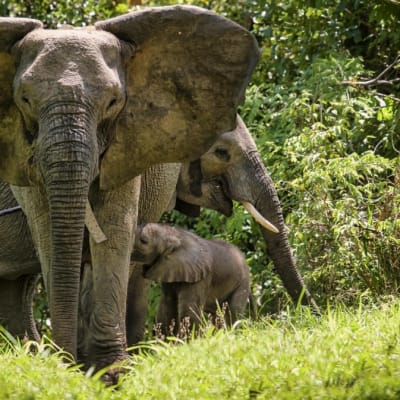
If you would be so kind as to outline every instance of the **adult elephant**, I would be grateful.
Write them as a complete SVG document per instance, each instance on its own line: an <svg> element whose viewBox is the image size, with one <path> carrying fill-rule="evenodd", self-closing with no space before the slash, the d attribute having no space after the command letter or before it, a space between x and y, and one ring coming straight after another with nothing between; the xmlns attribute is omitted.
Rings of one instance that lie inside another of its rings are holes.
<svg viewBox="0 0 400 400"><path fill-rule="evenodd" d="M21 18L0 18L0 179L12 184L13 193L23 208L37 249L48 295L54 341L76 358L78 302L86 209L89 200L107 239L99 244L90 237L90 250L93 269L93 308L89 323L90 333L87 364L100 368L126 356L125 310L129 263L136 226L140 179L136 177L153 164L163 162L181 162L196 158L206 151L218 135L235 127L236 111L259 55L255 39L242 27L209 11L189 6L151 8L97 23L92 29L44 30L40 21Z"/></svg>
<svg viewBox="0 0 400 400"><path fill-rule="evenodd" d="M262 233L267 246L267 252L274 265L276 271L294 302L309 305L318 313L319 309L306 287L292 253L288 239L279 199L272 180L265 167L253 139L242 119L238 117L237 128L220 136L206 153L196 160L188 163L178 164L165 164L152 167L143 175L139 217L140 223L151 222L158 222L163 212L173 207L190 216L198 216L201 206L216 210L227 216L232 214L232 200L241 202L262 225ZM127 321L128 343L132 345L143 339L144 334L148 299L149 282L143 278L140 268L133 268L133 274L129 282Z"/></svg>

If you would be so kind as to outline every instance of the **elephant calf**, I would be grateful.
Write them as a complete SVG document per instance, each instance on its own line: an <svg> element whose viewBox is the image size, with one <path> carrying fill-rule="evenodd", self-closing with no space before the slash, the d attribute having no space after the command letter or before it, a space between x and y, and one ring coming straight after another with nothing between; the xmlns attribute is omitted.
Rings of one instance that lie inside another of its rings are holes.
<svg viewBox="0 0 400 400"><path fill-rule="evenodd" d="M162 292L158 314L158 321L161 325L162 332L167 333L173 320L180 323L175 324L174 334L178 332L180 325L185 317L189 317L189 323L198 325L201 320L203 313L215 314L219 305L226 303L228 307L225 316L226 321L229 325L236 320L239 314L244 311L250 295L249 272L244 256L238 248L222 240L207 240L199 237L191 232L166 225L154 223L149 223L138 227L133 255L133 260L143 265L143 276L148 279L161 282Z"/></svg>

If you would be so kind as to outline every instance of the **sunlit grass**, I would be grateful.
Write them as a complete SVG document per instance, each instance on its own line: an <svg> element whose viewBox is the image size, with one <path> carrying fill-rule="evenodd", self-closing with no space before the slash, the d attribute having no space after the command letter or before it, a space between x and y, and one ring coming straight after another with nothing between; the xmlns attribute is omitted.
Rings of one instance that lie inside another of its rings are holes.
<svg viewBox="0 0 400 400"><path fill-rule="evenodd" d="M125 362L126 373L122 379L117 390L103 387L98 375L91 377L83 373L76 367L69 367L61 361L60 353L53 354L51 345L45 342L36 346L34 355L28 351L29 344L8 344L3 347L0 365L0 398L23 399L257 399L398 399L400 395L400 352L399 337L400 307L398 303L373 308L361 306L357 311L342 308L330 309L320 318L314 316L306 310L300 310L294 315L289 314L280 320L265 320L255 323L242 321L229 331L209 331L204 337L186 343L181 340L172 341L167 344L157 340L143 344L135 357Z"/></svg>
<svg viewBox="0 0 400 400"><path fill-rule="evenodd" d="M127 376L122 389L135 393L135 398L163 398L167 399L192 398L206 399L217 398L244 399L252 397L274 399L359 399L370 398L381 399L398 398L400 387L398 380L400 374L398 334L400 314L398 304L381 310L360 310L354 314L345 309L329 312L320 319L308 314L289 316L287 320L246 325L228 333L220 333L205 340L197 340L187 345L176 348L169 346L161 347L155 356L147 359Z"/></svg>

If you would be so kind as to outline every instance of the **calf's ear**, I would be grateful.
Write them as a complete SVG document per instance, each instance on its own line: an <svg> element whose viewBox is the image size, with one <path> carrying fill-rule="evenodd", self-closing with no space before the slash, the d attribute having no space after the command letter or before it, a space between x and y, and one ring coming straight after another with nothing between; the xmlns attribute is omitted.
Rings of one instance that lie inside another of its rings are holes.
<svg viewBox="0 0 400 400"><path fill-rule="evenodd" d="M181 282L193 283L205 279L207 275L211 273L212 263L212 256L206 245L206 241L189 232L177 230L166 239L168 245L165 250L160 256L157 261L148 272L147 278L166 283Z"/></svg>

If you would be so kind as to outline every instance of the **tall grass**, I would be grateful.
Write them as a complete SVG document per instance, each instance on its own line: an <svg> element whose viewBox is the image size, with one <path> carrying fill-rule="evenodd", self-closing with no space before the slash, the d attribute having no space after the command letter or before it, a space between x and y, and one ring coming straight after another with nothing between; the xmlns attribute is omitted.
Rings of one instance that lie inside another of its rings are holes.
<svg viewBox="0 0 400 400"><path fill-rule="evenodd" d="M0 398L23 399L262 399L400 399L400 352L399 337L400 303L394 302L378 307L361 306L354 312L344 307L334 310L329 310L320 318L313 316L306 310L300 310L294 315L289 314L278 320L265 320L255 323L243 321L230 331L206 332L205 337L185 343L178 341L168 343L154 342L143 345L137 355L125 363L126 372L116 390L104 387L97 376L89 377L75 368L67 368L58 354L50 354L46 345L39 345L34 355L28 353L26 345L10 345L3 347L0 361Z"/></svg>

